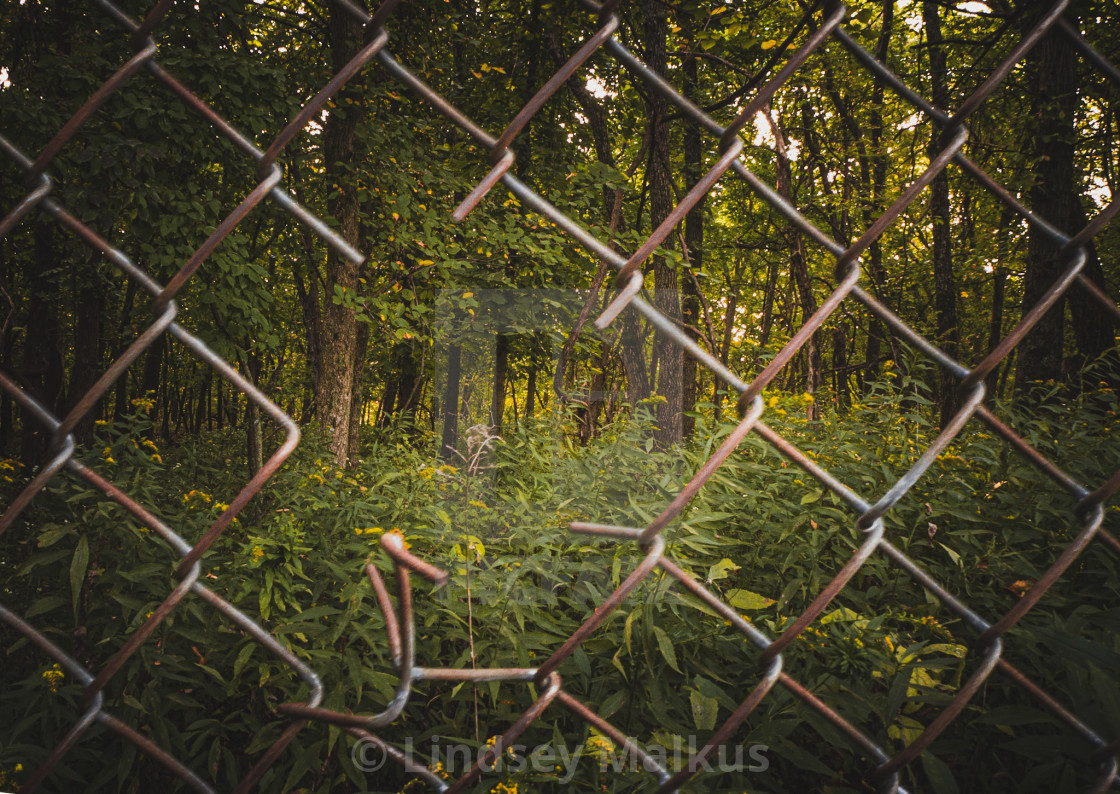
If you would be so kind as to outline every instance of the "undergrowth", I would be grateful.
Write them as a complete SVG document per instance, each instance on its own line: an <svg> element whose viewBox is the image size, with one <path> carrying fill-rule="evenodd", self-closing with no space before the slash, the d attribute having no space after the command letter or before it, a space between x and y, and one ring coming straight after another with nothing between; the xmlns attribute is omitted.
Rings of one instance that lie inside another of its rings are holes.
<svg viewBox="0 0 1120 794"><path fill-rule="evenodd" d="M634 544L572 534L571 520L639 527L653 519L734 426L712 420L709 406L699 413L693 442L665 453L653 449L648 422L619 423L584 449L570 438L565 416L528 423L503 440L476 428L458 460L440 461L410 438L372 437L360 465L343 471L330 464L325 445L310 437L204 558L202 582L245 612L318 672L330 709L371 715L384 709L396 686L382 619L362 567L371 560L394 588L394 573L378 541L385 532L401 531L415 553L452 574L443 588L414 580L418 665L528 668L541 664L635 567L643 555ZM668 555L773 638L803 611L864 540L851 508L752 433L666 531ZM1073 498L975 419L886 519L886 538L986 621L1006 613L1081 529ZM816 623L783 654L785 670L893 754L917 737L981 662L976 632L881 552L875 553ZM101 669L171 590L177 556L156 535L74 476L62 475L34 502L0 544L0 600L93 670ZM105 689L106 708L222 788L230 788L290 723L274 707L308 695L293 671L196 597L187 596ZM760 679L759 650L705 606L655 571L560 669L566 689L647 747L699 747ZM902 777L917 791L1039 791L1087 788L1095 777L1089 746L997 669L956 722ZM1116 555L1094 542L1005 640L1004 655L1104 737L1120 736L1120 617ZM937 436L920 386L897 374L844 415L806 422L804 397L770 397L764 420L867 501L876 501ZM239 437L228 431L160 450L141 413L123 424L100 426L98 449L80 456L191 542L222 512L243 477ZM741 770L704 773L685 791L867 791L875 763L779 684L732 739L733 746L764 747L765 772L748 756ZM8 787L25 779L81 714L81 686L27 641L5 627L0 714L0 769ZM526 683L456 684L419 683L402 717L379 735L401 747L408 739L421 762L444 761L431 748L451 744L479 747L514 721L539 693ZM522 745L583 748L570 781L562 763L520 769L512 762L484 777L477 791L631 791L653 778L614 761L615 748L556 703L521 738ZM1051 400L1012 423L1032 444L1091 490L1120 468L1116 397L1105 388L1074 400ZM392 763L367 776L351 760L352 737L313 723L301 732L262 781L262 791L419 791ZM53 773L52 788L131 792L185 788L130 744L95 723ZM3 464L9 500L31 474L9 460Z"/></svg>

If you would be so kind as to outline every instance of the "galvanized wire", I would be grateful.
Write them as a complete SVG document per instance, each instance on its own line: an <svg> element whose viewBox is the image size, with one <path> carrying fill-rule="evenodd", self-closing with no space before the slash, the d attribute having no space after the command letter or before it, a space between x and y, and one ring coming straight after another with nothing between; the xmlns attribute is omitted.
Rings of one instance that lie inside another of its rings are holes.
<svg viewBox="0 0 1120 794"><path fill-rule="evenodd" d="M1038 19L990 76L954 110L934 107L843 29L844 7L808 8L786 44L808 29L803 43L725 128L697 107L630 52L616 37L618 2L584 3L597 17L598 28L495 137L424 82L388 50L388 22L398 0L389 0L372 15L347 0L335 1L365 26L365 45L262 151L159 65L152 32L171 9L173 0L160 0L139 24L108 0L93 0L130 34L135 54L68 120L34 159L0 135L0 151L26 175L27 194L0 222L0 238L35 211L44 213L118 268L151 295L154 319L65 417L54 416L6 374L0 372L0 387L50 432L50 458L0 517L0 535L63 468L112 499L181 555L175 587L102 669L90 672L27 620L0 605L0 618L85 685L81 715L23 787L34 791L95 721L110 727L198 791L214 791L213 786L107 710L102 690L185 597L197 598L228 618L289 667L309 688L307 701L277 707L293 719L234 790L249 791L309 721L331 723L376 746L438 791L460 792L476 782L492 762L556 701L634 754L656 778L659 792L677 791L779 685L850 739L853 753L866 762L865 777L886 792L902 791L899 774L951 725L997 668L1090 745L1100 792L1116 784L1120 739L1100 736L1057 699L1007 661L1002 650L1007 633L1044 596L1095 537L1117 552L1120 543L1102 527L1105 501L1120 487L1120 471L1100 484L1081 484L1029 444L985 405L985 379L1025 337L1048 309L1076 284L1118 319L1120 310L1084 273L1088 245L1120 209L1117 199L1079 230L1061 230L1030 209L962 152L968 136L967 120L1045 35L1068 35L1093 69L1120 86L1120 74L1063 16L1069 0L1057 1ZM299 427L260 391L176 321L176 297L215 249L267 196L341 255L359 264L363 255L287 194L277 158L341 86L375 62L489 150L491 170L453 213L461 221L498 183L618 270L619 292L597 323L602 328L630 306L739 395L740 422L659 516L642 528L574 521L571 531L636 544L643 559L539 668L465 669L421 666L416 659L411 574L441 583L447 575L409 552L398 535L387 534L381 543L395 563L398 592L396 607L376 567L365 568L386 624L387 643L400 680L394 697L380 714L361 716L321 708L323 687L314 671L243 613L200 583L202 556L299 443ZM52 197L51 163L103 102L143 68L256 164L259 182L164 286ZM192 545L139 503L77 458L71 432L115 382L163 334L170 334L263 410L285 433L284 441L202 536ZM516 138L533 116L597 51L606 53L678 109L682 116L719 139L718 158L656 230L628 257L617 252L510 173ZM973 369L946 354L862 288L861 257L950 163L970 175L1016 215L1058 245L1065 271L1004 339ZM835 257L836 287L757 377L746 383L640 296L644 262L728 171ZM925 169L852 244L845 246L830 237L747 166L739 132L829 39L838 41L864 68L942 130L944 144ZM857 493L762 420L766 409L760 394L845 301L856 300L896 334L958 381L962 407L911 467L876 500ZM647 577L659 568L759 648L757 683L701 749L678 771L669 770L564 688L558 669ZM863 542L803 612L774 638L754 625L667 556L663 531L744 440L753 432L847 505ZM983 422L1071 496L1070 509L1081 530L1012 609L999 616L979 615L885 537L884 520L974 417ZM811 626L873 555L882 555L971 627L974 671L916 738L893 755L786 671L783 651ZM373 733L399 718L409 702L414 682L421 681L518 681L539 686L535 702L468 771L450 785Z"/></svg>

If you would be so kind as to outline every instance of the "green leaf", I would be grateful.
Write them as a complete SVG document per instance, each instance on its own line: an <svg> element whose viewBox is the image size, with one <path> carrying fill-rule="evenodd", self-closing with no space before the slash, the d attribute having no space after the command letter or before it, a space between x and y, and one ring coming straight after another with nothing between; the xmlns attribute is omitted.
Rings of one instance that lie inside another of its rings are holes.
<svg viewBox="0 0 1120 794"><path fill-rule="evenodd" d="M624 689L619 689L607 698L598 710L599 715L604 719L607 719L615 713L625 704L627 697L627 691Z"/></svg>
<svg viewBox="0 0 1120 794"><path fill-rule="evenodd" d="M14 575L20 577L25 576L35 568L39 566L53 563L65 557L70 552L65 548L55 549L55 550L34 556L17 568Z"/></svg>
<svg viewBox="0 0 1120 794"><path fill-rule="evenodd" d="M708 697L695 690L690 690L690 700L694 725L699 730L710 730L714 728L718 713L718 701L713 697Z"/></svg>
<svg viewBox="0 0 1120 794"><path fill-rule="evenodd" d="M40 534L37 545L41 548L49 547L61 539L74 533L74 527L65 525L51 528Z"/></svg>
<svg viewBox="0 0 1120 794"><path fill-rule="evenodd" d="M257 646L256 642L249 642L240 651L235 661L232 678L235 682L239 677L244 668L250 659Z"/></svg>
<svg viewBox="0 0 1120 794"><path fill-rule="evenodd" d="M626 617L624 632L624 640L629 655L633 656L632 643L632 632L633 624L636 618L639 617L640 611L639 609L635 609Z"/></svg>
<svg viewBox="0 0 1120 794"><path fill-rule="evenodd" d="M727 600L729 604L737 609L749 611L763 609L777 603L774 599L769 598L745 589L737 589L729 591Z"/></svg>
<svg viewBox="0 0 1120 794"><path fill-rule="evenodd" d="M955 564L963 568L963 566L960 555L952 549L944 544L939 542L938 545L942 547L949 555Z"/></svg>
<svg viewBox="0 0 1120 794"><path fill-rule="evenodd" d="M87 537L83 534L80 538L71 561L70 572L70 579L75 619L78 615L78 605L83 581L88 567L89 557L89 550Z"/></svg>
<svg viewBox="0 0 1120 794"><path fill-rule="evenodd" d="M623 675L624 680L629 678L619 656L622 649L620 649L612 656L612 665Z"/></svg>
<svg viewBox="0 0 1120 794"><path fill-rule="evenodd" d="M659 650L672 669L679 673L682 672L678 664L674 648L670 639L664 630L659 626L654 626L653 631L658 644Z"/></svg>
<svg viewBox="0 0 1120 794"><path fill-rule="evenodd" d="M712 565L709 569L706 582L711 583L718 580L727 578L732 572L740 570L740 566L736 564L731 560L727 558L723 558L717 563Z"/></svg>
<svg viewBox="0 0 1120 794"><path fill-rule="evenodd" d="M29 618L52 610L60 606L65 605L66 601L63 597L55 595L48 595L34 602L27 610L23 617Z"/></svg>
<svg viewBox="0 0 1120 794"><path fill-rule="evenodd" d="M937 794L959 794L959 790L954 777L948 766L930 752L922 752L921 757L923 769L928 777L933 791Z"/></svg>

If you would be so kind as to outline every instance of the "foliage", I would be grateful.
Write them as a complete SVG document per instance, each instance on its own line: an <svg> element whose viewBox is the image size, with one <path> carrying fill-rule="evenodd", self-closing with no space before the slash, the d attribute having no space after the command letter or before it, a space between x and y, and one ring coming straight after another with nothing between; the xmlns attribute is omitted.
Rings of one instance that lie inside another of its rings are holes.
<svg viewBox="0 0 1120 794"><path fill-rule="evenodd" d="M415 552L452 573L445 588L417 587L418 658L427 665L530 666L548 656L639 561L637 548L571 534L572 519L640 526L654 517L729 431L711 374L697 374L693 436L676 449L654 449L649 414L663 397L630 400L622 346L652 351L650 329L597 336L585 327L558 381L578 402L548 405L549 357L573 332L570 312L527 321L514 301L550 302L553 289L584 299L599 261L499 186L458 226L447 217L491 165L485 150L371 63L283 152L283 188L326 222L348 196L358 205L353 243L366 257L353 284L333 281L324 244L268 200L234 229L179 295L177 320L263 387L311 437L203 559L204 580L312 666L327 685L325 707L374 714L392 697L395 679L364 563L394 575L377 539L399 528ZM51 162L55 198L160 280L174 274L256 183L255 163L143 71L112 96ZM743 162L842 245L858 238L927 167L936 126L880 84L834 40L813 55L745 128ZM864 540L848 507L752 435L668 529L669 555L772 636L787 628ZM1012 608L1080 529L1071 496L1015 454L991 429L974 422L887 518L887 539L988 620ZM152 346L79 429L80 455L191 541L201 536L245 478L245 447L276 442L243 398L175 342ZM0 599L93 669L101 669L174 587L175 552L96 490L66 475L36 499L0 544ZM978 664L972 631L880 552L785 656L786 670L891 750L913 740ZM882 494L937 436L934 406L951 393L865 306L847 299L812 340L771 385L765 420L869 501ZM238 780L287 725L274 708L308 694L289 668L189 594L108 685L108 708L223 788ZM566 688L645 743L667 748L720 724L759 677L756 648L660 574L651 576L562 668ZM697 212L706 232L695 250L662 252L705 306L689 332L744 381L765 367L835 284L833 254L804 240L742 181L725 176ZM2 240L0 287L12 307L0 333L0 365L61 414L152 320L143 292L37 214ZM333 3L219 0L178 5L156 29L160 64L262 149L337 69ZM515 140L517 177L624 254L637 249L652 227L645 85L601 52L541 109ZM397 58L495 135L596 25L593 16L558 3L402 3L388 21ZM8 26L0 40L2 133L33 156L132 52L125 36L93 6L0 0ZM1118 735L1117 563L1094 544L1007 637L1008 657L1106 737ZM958 722L907 775L909 787L941 792L1086 788L1087 747L997 671ZM798 4L688 2L669 7L669 78L725 125L810 33ZM954 163L949 173L955 356L975 364L1020 320L1032 254L1026 227ZM1015 45L1028 18L1007 3L924 4L855 1L844 27L920 93L931 95L931 51L940 45L955 68L946 108L956 107ZM1079 481L1096 485L1117 471L1115 370L1088 367L1081 311L1052 343L1064 358L1062 378L1019 396L1013 427ZM870 768L835 730L778 686L734 739L771 747L771 774L706 774L688 789L860 790ZM9 629L0 629L6 656L0 702L0 786L24 780L82 710L79 685ZM864 286L913 330L936 339L941 298L930 275L936 219L926 190L866 253ZM1050 143L1027 122L1044 115L1030 60L971 119L967 154L1022 200L1035 194ZM425 683L386 739L483 745L523 711L536 691L508 684L445 686ZM1071 201L1090 219L1115 195L1117 106L1105 80L1083 60L1077 63ZM369 335L347 358L363 447L340 466L314 425L325 312L343 306ZM409 784L392 768L363 778L339 730L309 725L261 783L264 791L400 791ZM641 776L611 765L611 743L555 708L523 740L588 750L570 786L558 774L501 771L482 790L628 790ZM54 783L91 790L153 791L167 774L97 724L59 767ZM0 492L11 500L41 462L30 421L1 397ZM699 163L687 162L684 124L676 114L665 120L676 197L713 158L716 142L706 137ZM1115 62L1115 4L1079 4L1090 41ZM1088 271L1115 285L1120 243L1116 223L1097 234ZM640 53L646 45L642 4L622 4L619 38ZM326 127L351 118L353 157L327 163ZM14 207L26 186L9 162L0 172L0 200ZM938 6L944 40L931 43L920 5ZM1004 396L1023 355L993 373L991 391ZM438 420L475 427L437 450ZM508 341L508 391L499 391L498 339ZM789 264L794 250L804 257L804 290ZM146 4L121 0L138 17Z"/></svg>
<svg viewBox="0 0 1120 794"><path fill-rule="evenodd" d="M589 540L566 529L574 518L636 526L651 519L731 427L699 413L697 441L675 453L654 453L642 423L623 424L585 449L567 439L563 417L525 427L503 442L476 431L469 455L457 465L433 463L409 442L385 436L355 469L337 469L308 444L204 559L205 584L246 612L314 668L326 685L326 707L375 714L392 696L395 680L384 640L384 625L361 569L369 559L393 581L379 537L399 528L416 553L453 574L446 587L415 586L419 664L461 666L533 666L553 651L642 557L628 544ZM668 530L669 555L773 637L802 610L861 542L851 512L752 434ZM785 669L889 748L914 739L975 667L974 632L883 556L874 555L818 622L785 652ZM1078 526L1070 498L979 424L964 434L888 519L887 538L988 620L1006 612L1051 562ZM566 689L643 743L666 747L710 734L758 679L757 650L669 579L654 574L562 669ZM222 785L230 785L287 724L272 709L307 692L288 668L190 595L112 681L105 695L113 712ZM167 594L175 556L153 534L71 477L38 499L6 548L3 600L96 670ZM1013 662L1109 735L1117 729L1116 561L1093 546L1006 641ZM997 672L961 718L962 728L935 742L915 782L923 790L1046 790L1081 778L1086 747ZM866 497L881 491L909 466L933 436L917 381L905 375L880 383L848 416L805 422L803 398L775 397L766 414L770 424ZM231 466L229 434L210 436L189 449L154 450L142 413L126 423L100 427L101 460L92 462L189 539L222 511ZM771 772L744 776L753 790L854 790L868 766L835 731L777 687L733 741L767 746ZM19 738L59 736L74 720L81 688L8 633L0 768L34 768L47 749ZM508 684L455 685L420 685L404 715L382 735L399 744L409 737L422 756L433 740L477 746L512 722L529 703L532 690ZM349 736L314 724L303 731L262 784L267 790L399 791L407 781L388 767L367 780L351 764ZM1115 439L1116 397L1104 390L1076 405L1052 405L1019 427L1044 442L1053 426L1066 428L1062 445L1046 450L1085 482L1120 466ZM55 774L92 790L149 790L164 774L125 742L108 766L105 751L120 741L94 727ZM550 710L523 743L610 748L562 710ZM633 769L602 772L589 749L571 786L626 791L642 778ZM560 790L559 776L524 771L485 778L480 792L503 781L530 790ZM724 791L744 774L711 773L690 786L691 791ZM973 776L954 781L945 765Z"/></svg>

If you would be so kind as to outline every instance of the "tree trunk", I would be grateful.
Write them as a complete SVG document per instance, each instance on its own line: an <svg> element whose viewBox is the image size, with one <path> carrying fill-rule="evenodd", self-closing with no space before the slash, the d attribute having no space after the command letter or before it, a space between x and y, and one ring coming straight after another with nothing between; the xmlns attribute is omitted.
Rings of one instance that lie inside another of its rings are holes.
<svg viewBox="0 0 1120 794"><path fill-rule="evenodd" d="M833 337L833 354L832 359L834 375L834 390L837 412L843 414L849 413L851 404L851 397L849 377L848 352L847 344L848 330L846 323L841 322L834 330Z"/></svg>
<svg viewBox="0 0 1120 794"><path fill-rule="evenodd" d="M114 360L122 354L128 345L126 337L130 332L131 315L133 310L138 283L135 279L129 278L126 286L124 303L118 326L117 338L115 344ZM129 374L127 370L117 381L115 391L114 421L119 421L128 413L129 397Z"/></svg>
<svg viewBox="0 0 1120 794"><path fill-rule="evenodd" d="M1081 365L1088 365L1097 361L1116 344L1114 325L1115 321L1112 316L1086 289L1075 285L1069 294L1071 323ZM1082 274L1104 292L1105 286L1104 273L1095 244L1091 240L1085 245L1087 260ZM1074 233L1087 225L1088 221L1084 208L1075 196L1070 233ZM1098 378L1108 379L1115 388L1117 375L1114 361L1114 366L1108 367L1097 373Z"/></svg>
<svg viewBox="0 0 1120 794"><path fill-rule="evenodd" d="M461 346L457 343L452 343L449 347L447 369L447 381L443 400L444 418L440 455L442 459L448 460L454 457L457 441L459 397L461 372Z"/></svg>
<svg viewBox="0 0 1120 794"><path fill-rule="evenodd" d="M703 260L705 196L688 213L685 220L684 243L687 250L686 265L694 276L703 271ZM682 353L681 371L682 387L682 436L691 436L694 428L694 418L686 414L695 410L698 389L697 378L697 362L693 357ZM702 156L703 150L700 130L695 124L685 124L683 136L684 174L689 189L702 178ZM693 278L683 278L682 297L682 314L686 334L695 342L700 338L695 330L700 325L700 295ZM699 105L698 86L698 58L693 57L686 59L683 69L683 95ZM691 30L687 30L686 34L691 40Z"/></svg>
<svg viewBox="0 0 1120 794"><path fill-rule="evenodd" d="M193 432L196 436L201 432L204 421L209 417L210 394L213 375L213 370L207 366L203 366L203 381L200 387L195 412Z"/></svg>
<svg viewBox="0 0 1120 794"><path fill-rule="evenodd" d="M1064 233L1071 230L1077 198L1074 165L1075 118L1077 106L1076 54L1072 42L1060 30L1052 30L1027 55L1028 70L1036 82L1034 147L1037 161L1034 167L1035 179L1030 191L1031 207ZM1064 347L1064 321L1065 299L1062 295L1018 346L1015 391L1019 398L1027 396L1033 382L1061 379ZM1032 225L1029 230L1028 254L1024 281L1022 310L1024 315L1037 304L1068 264L1058 257L1059 247Z"/></svg>
<svg viewBox="0 0 1120 794"><path fill-rule="evenodd" d="M326 278L327 292L320 344L320 358L317 376L316 418L331 434L330 448L338 466L347 466L350 459L352 404L355 393L355 351L358 340L358 324L354 308L333 301L335 290L340 287L351 293L358 288L359 265L330 249L326 261ZM337 222L336 232L352 244L359 239L359 208L352 170L357 153L356 130L362 104L346 104L340 101L327 117L322 134L326 184L336 186L336 195L327 202L328 212ZM332 69L339 71L356 53L361 31L360 25L336 3L332 0L329 27Z"/></svg>
<svg viewBox="0 0 1120 794"><path fill-rule="evenodd" d="M650 395L649 376L647 370L641 337L639 331L639 322L635 312L626 311L617 320L621 325L620 344L619 351L627 381L626 395L632 411L636 412L638 405Z"/></svg>
<svg viewBox="0 0 1120 794"><path fill-rule="evenodd" d="M989 353L995 349L1002 337L1002 332L1006 283L1008 271L1004 266L998 266L993 275L993 296L989 323L988 344L987 349ZM994 393L997 382L1000 365L996 365L986 378L986 385L989 393Z"/></svg>
<svg viewBox="0 0 1120 794"><path fill-rule="evenodd" d="M802 312L802 323L806 322L817 309L804 252L801 230L791 223L786 228L786 236L789 243L790 267L792 280ZM774 134L778 176L777 187L779 194L792 203L792 172L787 147L787 141L782 128L774 117L772 110L768 107L766 112L768 121ZM820 354L815 335L809 338L803 350L805 366L805 388L811 396L819 390L821 383L821 365ZM809 420L817 420L820 414L819 407L815 401L808 406L807 415Z"/></svg>
<svg viewBox="0 0 1120 794"><path fill-rule="evenodd" d="M885 188L890 156L883 144L884 124L882 114L884 95L884 82L877 77L872 90L871 115L869 126L871 186L869 200L865 202L864 223L869 227L883 210L882 198ZM861 383L877 379L880 353L884 341L888 341L893 350L894 344L890 329L875 315L868 313L868 338L864 356L865 366L857 378ZM865 259L873 293L881 301L884 297L885 275L882 260L882 240L876 240L868 249ZM883 0L883 20L876 46L875 56L878 61L886 65L894 23L895 0Z"/></svg>
<svg viewBox="0 0 1120 794"><path fill-rule="evenodd" d="M654 91L648 90L646 102L649 128L650 146L647 177L650 206L650 227L655 230L673 209L667 101ZM657 376L657 394L665 400L658 405L654 438L659 447L665 448L682 439L682 378L683 352L670 338L658 331L654 337L655 357L658 361ZM666 41L668 26L665 8L658 0L643 0L643 25L647 66L664 78L667 74ZM680 322L681 316L678 276L675 267L662 256L652 256L650 261L654 276L654 306L673 322ZM667 249L672 247L672 235L661 246Z"/></svg>
<svg viewBox="0 0 1120 794"><path fill-rule="evenodd" d="M951 243L952 221L948 173L944 170L931 182L929 211L932 224L932 245L937 333L937 342L950 357L957 358L959 350L959 327L956 305L956 290ZM937 4L932 0L923 0L922 10L929 47L931 98L934 105L943 110L951 110L947 80L948 72L946 56L942 46L942 36ZM937 402L941 428L946 427L957 411L956 379L943 368L939 368L939 383ZM946 141L942 130L934 129L926 151L931 162L944 147Z"/></svg>
<svg viewBox="0 0 1120 794"><path fill-rule="evenodd" d="M58 287L51 274L57 267L57 253L55 243L55 226L48 219L38 219L34 225L34 269L29 280L30 296L22 364L22 374L32 396L39 400L48 410L56 411L63 386L63 364L60 348L61 331L57 310ZM47 442L51 433L37 420L24 412L21 446L23 461L29 465L39 465L47 451Z"/></svg>
<svg viewBox="0 0 1120 794"><path fill-rule="evenodd" d="M72 410L84 395L96 382L101 374L100 359L101 324L101 311L103 303L102 287L98 276L94 270L90 278L91 282L79 290L77 313L73 335L73 359L69 379L66 412ZM93 442L95 422L99 415L97 409L91 409L75 427L73 432L76 442L90 446Z"/></svg>
<svg viewBox="0 0 1120 794"><path fill-rule="evenodd" d="M253 400L247 400L246 417L246 433L248 474L251 479L263 467L263 450L260 430L261 426L259 408ZM245 366L243 366L243 375L255 386L259 385L260 379L260 363L256 353L250 352L245 355Z"/></svg>
<svg viewBox="0 0 1120 794"><path fill-rule="evenodd" d="M366 357L370 332L369 323L359 323L356 330L352 361L353 383L348 428L347 465L351 467L356 465L360 451L360 436L365 398L364 378L366 367Z"/></svg>
<svg viewBox="0 0 1120 794"><path fill-rule="evenodd" d="M491 434L501 436L506 401L508 368L510 341L509 335L499 332L495 337L495 349L492 398L490 412Z"/></svg>
<svg viewBox="0 0 1120 794"><path fill-rule="evenodd" d="M162 371L167 343L167 334L162 334L155 339L148 349L145 358L140 387L140 398L148 399L157 397L159 393L161 369Z"/></svg>
<svg viewBox="0 0 1120 794"><path fill-rule="evenodd" d="M306 279L300 268L300 258L294 261L291 270L294 285L301 309L305 332L306 363L311 375L311 386L310 395L301 412L301 420L305 421L315 413L315 397L319 392L318 379L320 374L322 322L322 309L320 303L319 284L320 274L315 261L315 247L310 231L300 224L299 229L307 270Z"/></svg>
<svg viewBox="0 0 1120 794"><path fill-rule="evenodd" d="M525 416L527 420L532 418L536 408L535 401L535 395L537 376L537 367L534 365L528 370L526 391L527 391L525 410Z"/></svg>

